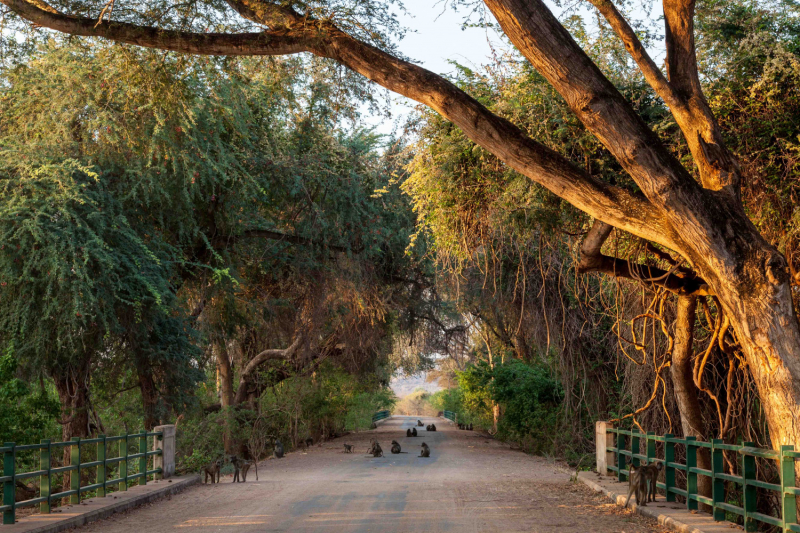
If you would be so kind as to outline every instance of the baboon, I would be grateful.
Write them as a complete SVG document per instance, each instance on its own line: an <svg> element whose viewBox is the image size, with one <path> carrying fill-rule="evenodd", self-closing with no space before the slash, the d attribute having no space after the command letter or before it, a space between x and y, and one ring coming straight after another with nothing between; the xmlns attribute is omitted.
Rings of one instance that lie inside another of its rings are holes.
<svg viewBox="0 0 800 533"><path fill-rule="evenodd" d="M377 429L377 424L374 422L372 422L370 428L371 429Z"/></svg>
<svg viewBox="0 0 800 533"><path fill-rule="evenodd" d="M643 475L644 475L648 483L646 498L646 502L656 502L655 498L657 494L657 480L660 472L663 468L663 464L659 462L660 463L650 464L642 468L644 469Z"/></svg>
<svg viewBox="0 0 800 533"><path fill-rule="evenodd" d="M419 457L424 457L426 458L430 457L430 449L427 444L423 442L421 445L421 452Z"/></svg>
<svg viewBox="0 0 800 533"><path fill-rule="evenodd" d="M367 451L367 453L372 454L375 447L377 443L377 441L375 438L371 438L370 441L370 446Z"/></svg>
<svg viewBox="0 0 800 533"><path fill-rule="evenodd" d="M403 452L402 453L400 444L397 441L393 440L392 442L391 453L394 454L406 453L408 452Z"/></svg>
<svg viewBox="0 0 800 533"><path fill-rule="evenodd" d="M369 453L375 458L382 457L383 457L383 454L382 449L378 442L375 442L371 449Z"/></svg>
<svg viewBox="0 0 800 533"><path fill-rule="evenodd" d="M414 437L417 437L417 432L416 428L412 428L412 435L410 436Z"/></svg>
<svg viewBox="0 0 800 533"><path fill-rule="evenodd" d="M465 425L460 423L459 425L458 423L458 427L460 430L464 430L465 429Z"/></svg>
<svg viewBox="0 0 800 533"><path fill-rule="evenodd" d="M230 460L235 470L233 480L232 482L246 482L247 473L252 465L255 465L256 475L258 481L257 465L255 461L249 461L239 458L233 455Z"/></svg>
<svg viewBox="0 0 800 533"><path fill-rule="evenodd" d="M435 431L433 432L437 431L435 424L431 424L429 430L430 431Z"/></svg>
<svg viewBox="0 0 800 533"><path fill-rule="evenodd" d="M241 471L242 478L242 482L246 482L246 477L250 467L253 466L255 470L257 482L258 480L257 460L247 461L243 464Z"/></svg>
<svg viewBox="0 0 800 533"><path fill-rule="evenodd" d="M202 471L204 474L204 484L208 484L209 474L211 478L211 484L219 483L220 477L220 471L223 465L223 460L220 458L205 466L204 466Z"/></svg>
<svg viewBox="0 0 800 533"><path fill-rule="evenodd" d="M411 437L412 435L412 431L409 427L409 429L407 429L406 435L407 437Z"/></svg>
<svg viewBox="0 0 800 533"><path fill-rule="evenodd" d="M427 425L426 427L425 425L426 431L430 431L431 425Z"/></svg>
<svg viewBox="0 0 800 533"><path fill-rule="evenodd" d="M313 445L313 438L309 437L306 440L305 438L305 443L306 449Z"/></svg>
<svg viewBox="0 0 800 533"><path fill-rule="evenodd" d="M421 420L417 420L417 426L422 428L423 424Z"/></svg>
<svg viewBox="0 0 800 533"><path fill-rule="evenodd" d="M472 431L473 429L473 425L471 422L467 427L468 430Z"/></svg>
<svg viewBox="0 0 800 533"><path fill-rule="evenodd" d="M353 445L348 444L344 444L344 453L352 453L353 451Z"/></svg>
<svg viewBox="0 0 800 533"><path fill-rule="evenodd" d="M638 467L631 464L629 474L629 490L625 505L627 507L631 496L635 491L637 505L642 506L646 506L647 482L645 467Z"/></svg>
<svg viewBox="0 0 800 533"><path fill-rule="evenodd" d="M277 458L283 458L284 456L284 449L282 444L280 440L276 440L274 451L274 456Z"/></svg>

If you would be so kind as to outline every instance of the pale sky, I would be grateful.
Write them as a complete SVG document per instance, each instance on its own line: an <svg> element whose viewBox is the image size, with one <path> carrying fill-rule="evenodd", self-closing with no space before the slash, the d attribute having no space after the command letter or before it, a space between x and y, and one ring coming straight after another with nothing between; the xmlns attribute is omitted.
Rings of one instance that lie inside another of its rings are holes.
<svg viewBox="0 0 800 533"><path fill-rule="evenodd" d="M492 52L489 39L496 48L504 46L497 36L484 29L474 28L461 29L464 14L453 11L449 6L446 8L435 0L403 0L408 14L400 16L401 24L410 29L403 40L399 41L399 48L404 55L437 74L453 73L454 68L448 61L453 60L470 67L478 67L489 62ZM366 122L376 125L379 133L390 133L395 123L410 111L413 104L407 98L392 94L394 121L388 121L376 117Z"/></svg>

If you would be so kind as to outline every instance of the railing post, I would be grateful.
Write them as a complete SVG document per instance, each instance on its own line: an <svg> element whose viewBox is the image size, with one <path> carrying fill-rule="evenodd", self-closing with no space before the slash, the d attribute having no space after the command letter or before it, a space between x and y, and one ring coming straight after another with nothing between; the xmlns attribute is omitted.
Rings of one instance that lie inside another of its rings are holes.
<svg viewBox="0 0 800 533"><path fill-rule="evenodd" d="M795 486L795 458L786 453L794 451L794 445L782 445L780 449L780 465L781 487L782 513L783 532L789 532L788 526L793 525L797 523L797 515L796 498L793 494L787 493L787 489Z"/></svg>
<svg viewBox="0 0 800 533"><path fill-rule="evenodd" d="M756 506L757 492L756 488L747 482L756 479L756 464L754 456L742 452L743 501L744 521L744 529L748 532L752 532L757 530L757 523L751 515L756 512ZM752 442L744 442L742 447L753 447L756 445Z"/></svg>
<svg viewBox="0 0 800 533"><path fill-rule="evenodd" d="M119 491L127 491L128 485L127 481L128 475L128 436L127 432L120 441L120 456L122 459L119 463L119 473L121 481L120 480Z"/></svg>
<svg viewBox="0 0 800 533"><path fill-rule="evenodd" d="M81 482L80 473L81 456L80 437L74 437L70 440L74 443L70 445L70 453L71 451L70 462L71 466L76 466L76 469L70 471L70 479L71 491L76 491L75 494L70 495L70 504L79 504L81 496L80 491Z"/></svg>
<svg viewBox="0 0 800 533"><path fill-rule="evenodd" d="M691 496L697 495L697 473L691 472L691 469L698 467L696 459L697 455L697 448L695 445L696 437L690 436L685 438L687 475L687 500L686 502L688 510L698 510L698 501Z"/></svg>
<svg viewBox="0 0 800 533"><path fill-rule="evenodd" d="M40 514L49 514L51 510L51 503L50 499L51 491L51 453L50 439L42 439L41 443L43 447L40 450L40 470L46 470L46 474L40 475L40 497L47 498L46 501L40 503Z"/></svg>
<svg viewBox="0 0 800 533"><path fill-rule="evenodd" d="M15 442L7 442L3 444L8 450L4 452L3 461L3 476L10 478L3 483L3 506L10 506L10 509L3 512L3 525L11 525L15 523Z"/></svg>
<svg viewBox="0 0 800 533"><path fill-rule="evenodd" d="M675 502L677 496L670 490L675 487L675 468L669 465L675 462L674 442L669 441L674 438L674 434L664 434L665 444L665 455L664 460L666 502Z"/></svg>
<svg viewBox="0 0 800 533"><path fill-rule="evenodd" d="M106 439L105 435L99 435L98 438L102 440L98 443L97 454L97 460L102 462L97 467L96 471L97 475L96 483L103 486L97 489L97 497L105 497L106 493Z"/></svg>
<svg viewBox="0 0 800 533"><path fill-rule="evenodd" d="M596 451L596 469L599 474L603 476L609 475L608 465L613 464L614 458L613 452L609 452L608 448L614 446L614 434L608 431L611 427L610 423L603 421L597 421L595 429Z"/></svg>
<svg viewBox="0 0 800 533"><path fill-rule="evenodd" d="M712 447L711 451L712 489L712 497L713 503L712 514L715 521L725 521L725 511L717 506L718 503L724 503L725 497L725 492L724 481L716 476L720 474L724 474L723 455L723 450L716 446L725 442L721 439L712 439L711 442Z"/></svg>
<svg viewBox="0 0 800 533"><path fill-rule="evenodd" d="M145 430L139 438L139 453L144 455L139 458L139 473L144 475L139 478L139 485L146 485L147 481L147 455L146 457L147 449L147 433Z"/></svg>
<svg viewBox="0 0 800 533"><path fill-rule="evenodd" d="M616 448L617 456L617 473L618 481L623 482L627 477L624 471L626 466L626 460L625 455L621 453L625 448L625 435L620 432L617 435L617 444Z"/></svg>
<svg viewBox="0 0 800 533"><path fill-rule="evenodd" d="M175 472L176 429L174 425L163 425L154 428L154 432L160 433L160 436L154 439L154 450L161 450L160 454L154 456L154 469L161 468L162 472L158 475L158 479L170 478Z"/></svg>
<svg viewBox="0 0 800 533"><path fill-rule="evenodd" d="M640 460L632 455L640 453L640 441L639 432L638 428L633 427L631 433L631 454L632 452L631 460L631 464L638 467L640 464Z"/></svg>

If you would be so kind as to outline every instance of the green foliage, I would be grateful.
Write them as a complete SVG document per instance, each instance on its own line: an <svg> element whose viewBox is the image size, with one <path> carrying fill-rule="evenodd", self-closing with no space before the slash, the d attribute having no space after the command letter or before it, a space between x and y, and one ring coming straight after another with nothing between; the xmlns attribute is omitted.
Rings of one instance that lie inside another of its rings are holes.
<svg viewBox="0 0 800 533"><path fill-rule="evenodd" d="M48 387L35 389L30 383L17 377L18 365L12 344L0 354L0 442L15 442L21 444L37 443L44 438L52 438L59 433L57 422L60 412L59 401Z"/></svg>

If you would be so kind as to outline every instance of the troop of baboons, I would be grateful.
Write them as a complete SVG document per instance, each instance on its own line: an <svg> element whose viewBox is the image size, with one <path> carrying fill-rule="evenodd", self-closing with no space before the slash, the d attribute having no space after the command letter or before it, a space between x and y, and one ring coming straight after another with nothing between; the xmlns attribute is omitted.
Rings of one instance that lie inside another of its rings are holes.
<svg viewBox="0 0 800 533"><path fill-rule="evenodd" d="M473 429L473 424L471 423L467 425L468 424L459 423L457 427L461 430L468 430L472 431Z"/></svg>
<svg viewBox="0 0 800 533"><path fill-rule="evenodd" d="M201 473L204 477L204 484L211 483L220 483L220 473L227 461L234 467L233 482L245 482L249 468L254 467L256 474L256 480L258 480L258 472L257 461L243 459L231 454L228 458L220 457L202 468ZM370 440L370 446L367 452L373 458L384 457L380 444L374 438ZM631 480L638 476L645 480L644 486L646 491L646 479L650 479L647 468L657 468L652 465L638 470L631 468ZM273 451L273 456L278 459L285 456L283 445L280 440L276 440ZM391 440L391 454L409 453L401 451L401 446L397 440ZM421 445L421 451L419 457L430 458L430 448L424 441ZM416 427L407 429L406 437L417 437L418 435ZM344 443L344 453L353 453L354 445ZM303 441L307 451L313 444L313 440L310 436ZM640 500L639 482L638 478L635 487L632 480L631 486L637 490L637 504ZM424 427L428 431L433 432L437 431L435 424L430 424ZM472 429L472 425L459 424L459 429ZM416 426L420 427L424 425L421 420L417 420ZM628 500L634 489L632 488L628 496ZM656 467L661 468L660 462ZM643 474L639 475L640 470Z"/></svg>

